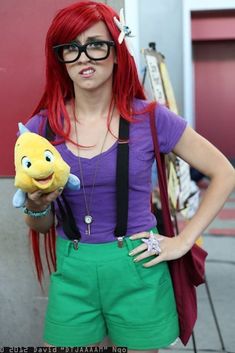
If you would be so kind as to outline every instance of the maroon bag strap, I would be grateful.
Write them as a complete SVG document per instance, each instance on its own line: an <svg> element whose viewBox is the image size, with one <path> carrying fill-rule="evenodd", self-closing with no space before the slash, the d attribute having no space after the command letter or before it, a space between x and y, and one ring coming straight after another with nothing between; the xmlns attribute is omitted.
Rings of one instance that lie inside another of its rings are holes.
<svg viewBox="0 0 235 353"><path fill-rule="evenodd" d="M174 234L174 229L173 224L171 220L171 216L170 211L168 195L167 180L166 175L165 158L163 153L160 153L157 131L155 120L155 115L153 109L150 113L150 124L154 149L157 168L158 179L160 194L163 221L165 233L166 236L172 237L176 234Z"/></svg>

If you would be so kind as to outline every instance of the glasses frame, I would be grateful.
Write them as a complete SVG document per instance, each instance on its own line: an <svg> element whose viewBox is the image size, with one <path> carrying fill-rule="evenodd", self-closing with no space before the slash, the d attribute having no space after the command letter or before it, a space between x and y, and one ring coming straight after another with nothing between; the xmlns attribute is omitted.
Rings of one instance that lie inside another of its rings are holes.
<svg viewBox="0 0 235 353"><path fill-rule="evenodd" d="M78 60L82 53L84 52L89 59L95 61L105 60L110 54L110 49L111 47L115 47L115 42L110 40L99 40L95 41L92 41L87 43L83 45L81 45L74 41L69 43L59 44L61 45L56 45L52 47L54 51L56 54L58 60L62 63L72 63ZM102 43L107 44L108 48L108 50L106 56L102 58L91 58L87 52L87 47L92 44L99 44ZM76 58L72 60L62 60L59 54L59 50L63 47L66 46L70 46L68 45L73 45L78 48L78 54Z"/></svg>

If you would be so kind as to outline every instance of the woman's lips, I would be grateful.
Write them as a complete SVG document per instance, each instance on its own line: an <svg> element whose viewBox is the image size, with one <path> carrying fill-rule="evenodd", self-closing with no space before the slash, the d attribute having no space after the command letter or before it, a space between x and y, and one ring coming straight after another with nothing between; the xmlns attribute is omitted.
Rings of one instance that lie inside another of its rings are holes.
<svg viewBox="0 0 235 353"><path fill-rule="evenodd" d="M82 69L79 73L80 75L84 77L88 77L94 74L95 70L94 68L88 67L89 68Z"/></svg>

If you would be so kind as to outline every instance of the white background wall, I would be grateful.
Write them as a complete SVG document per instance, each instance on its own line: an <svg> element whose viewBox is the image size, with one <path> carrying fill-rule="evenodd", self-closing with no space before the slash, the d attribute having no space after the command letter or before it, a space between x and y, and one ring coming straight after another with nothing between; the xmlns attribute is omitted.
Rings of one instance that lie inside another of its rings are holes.
<svg viewBox="0 0 235 353"><path fill-rule="evenodd" d="M147 48L149 42L156 42L158 52L159 51L165 56L170 76L180 113L182 114L183 110L183 85L182 76L183 72L182 63L182 2L178 0L138 0L139 10L139 42L140 48ZM143 70L144 63L143 59L141 59L141 67Z"/></svg>

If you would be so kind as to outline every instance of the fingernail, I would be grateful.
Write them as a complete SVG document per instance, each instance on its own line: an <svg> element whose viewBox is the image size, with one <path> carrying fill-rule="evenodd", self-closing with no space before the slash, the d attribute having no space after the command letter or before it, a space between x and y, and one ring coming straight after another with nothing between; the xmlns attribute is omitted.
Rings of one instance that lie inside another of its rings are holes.
<svg viewBox="0 0 235 353"><path fill-rule="evenodd" d="M63 191L63 187L61 187L57 190L61 193Z"/></svg>
<svg viewBox="0 0 235 353"><path fill-rule="evenodd" d="M133 251L130 251L129 254L131 257L133 255Z"/></svg>
<svg viewBox="0 0 235 353"><path fill-rule="evenodd" d="M129 236L129 239L133 240L133 236Z"/></svg>
<svg viewBox="0 0 235 353"><path fill-rule="evenodd" d="M140 260L138 258L134 258L133 260L134 262L138 262Z"/></svg>

